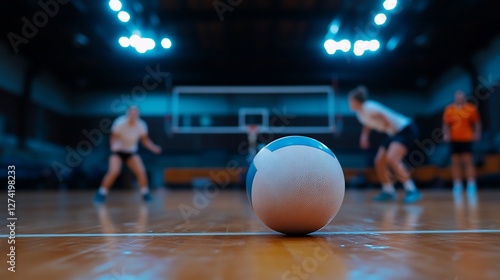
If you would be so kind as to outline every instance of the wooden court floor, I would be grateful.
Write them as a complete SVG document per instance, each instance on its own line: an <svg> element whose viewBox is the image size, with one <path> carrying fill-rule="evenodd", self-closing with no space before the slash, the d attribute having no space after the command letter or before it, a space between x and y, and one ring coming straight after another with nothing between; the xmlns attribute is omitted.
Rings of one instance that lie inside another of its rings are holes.
<svg viewBox="0 0 500 280"><path fill-rule="evenodd" d="M111 192L106 205L96 206L91 202L94 193L80 192L47 193L17 192L16 197L16 273L7 271L8 232L5 226L1 231L0 248L3 263L0 279L113 279L117 280L150 279L282 279L294 280L317 279L417 279L455 280L500 279L500 191L481 190L476 197L464 195L457 197L446 191L426 191L423 202L413 205L404 205L400 203L378 204L369 202L373 192L348 191L341 210L332 223L316 234L304 237L287 237L273 232L263 226L252 212L244 191L220 191L207 197L192 191L162 191L155 192L155 200L147 205L142 203L138 193L124 192ZM5 222L7 217L5 208L0 216Z"/></svg>

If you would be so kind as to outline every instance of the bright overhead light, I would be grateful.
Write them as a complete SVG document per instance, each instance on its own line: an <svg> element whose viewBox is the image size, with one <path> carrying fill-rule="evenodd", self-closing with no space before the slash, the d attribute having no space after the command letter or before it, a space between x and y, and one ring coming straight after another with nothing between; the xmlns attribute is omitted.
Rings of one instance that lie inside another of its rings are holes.
<svg viewBox="0 0 500 280"><path fill-rule="evenodd" d="M356 56L360 56L363 55L366 50L368 50L368 48L369 42L367 41L361 40L357 40L354 44L354 53Z"/></svg>
<svg viewBox="0 0 500 280"><path fill-rule="evenodd" d="M147 48L142 44L138 45L140 46L135 47L135 48L137 52L142 54L146 52L147 50Z"/></svg>
<svg viewBox="0 0 500 280"><path fill-rule="evenodd" d="M351 42L349 40L345 39L343 40L341 40L338 44L338 48L341 50L346 53L347 52L351 49Z"/></svg>
<svg viewBox="0 0 500 280"><path fill-rule="evenodd" d="M324 42L324 47L327 53L331 55L335 53L338 50L340 50L344 52L348 52L351 48L351 43L349 40L345 39L342 40L338 42L332 39L329 39Z"/></svg>
<svg viewBox="0 0 500 280"><path fill-rule="evenodd" d="M381 13L380 13L375 16L374 20L377 25L383 25L387 20L387 16L385 14Z"/></svg>
<svg viewBox="0 0 500 280"><path fill-rule="evenodd" d="M156 45L155 41L153 39L149 38L141 38L140 36L136 35L132 35L128 40L130 46L131 46L136 49L136 51L142 54L142 53L146 53L149 50L153 50Z"/></svg>
<svg viewBox="0 0 500 280"><path fill-rule="evenodd" d="M140 43L141 39L140 36L136 35L133 35L131 36L129 41L131 46L133 47L137 47Z"/></svg>
<svg viewBox="0 0 500 280"><path fill-rule="evenodd" d="M163 40L162 38L161 45L162 47L166 49L169 49L172 45L172 43L170 39L166 38L164 38Z"/></svg>
<svg viewBox="0 0 500 280"><path fill-rule="evenodd" d="M141 40L141 44L145 46L144 47L148 50L153 50L156 45L155 41L153 39L149 38L142 38Z"/></svg>
<svg viewBox="0 0 500 280"><path fill-rule="evenodd" d="M109 3L110 8L114 11L120 11L122 7L122 3L118 0L110 0Z"/></svg>
<svg viewBox="0 0 500 280"><path fill-rule="evenodd" d="M120 37L119 40L119 44L123 47L125 48L130 46L130 42L129 38L125 37Z"/></svg>
<svg viewBox="0 0 500 280"><path fill-rule="evenodd" d="M383 3L383 7L387 10L393 10L397 5L397 0L387 0Z"/></svg>
<svg viewBox="0 0 500 280"><path fill-rule="evenodd" d="M363 51L368 49L368 41L358 40L357 40L354 45L354 49L358 49L363 50Z"/></svg>
<svg viewBox="0 0 500 280"><path fill-rule="evenodd" d="M130 14L124 11L122 11L118 13L118 16L119 20L126 23L127 22L130 20Z"/></svg>
<svg viewBox="0 0 500 280"><path fill-rule="evenodd" d="M372 40L368 42L368 49L371 51L377 51L380 47L380 42L377 40Z"/></svg>
<svg viewBox="0 0 500 280"><path fill-rule="evenodd" d="M360 56L364 54L364 50L362 49L355 48L354 51L354 53L356 56Z"/></svg>
<svg viewBox="0 0 500 280"><path fill-rule="evenodd" d="M329 39L324 42L324 47L327 53L331 55L333 55L336 51L337 50L336 46L336 42L334 40L330 39Z"/></svg>

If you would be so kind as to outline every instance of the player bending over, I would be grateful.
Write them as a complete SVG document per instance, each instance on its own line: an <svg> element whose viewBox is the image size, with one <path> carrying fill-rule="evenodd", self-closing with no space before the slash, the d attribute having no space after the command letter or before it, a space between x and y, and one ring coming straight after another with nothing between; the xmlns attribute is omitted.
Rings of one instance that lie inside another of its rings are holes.
<svg viewBox="0 0 500 280"><path fill-rule="evenodd" d="M144 201L150 201L152 198L149 192L148 181L144 165L141 158L137 153L138 147L138 142L141 141L142 145L155 154L161 154L161 148L153 143L148 136L148 130L147 125L143 120L139 118L139 108L135 106L130 106L127 111L126 115L118 117L114 122L111 129L112 134L110 140L111 154L109 158L109 168L94 199L95 202L100 203L105 202L109 190L120 173L123 162L130 168L137 178L142 195Z"/></svg>
<svg viewBox="0 0 500 280"><path fill-rule="evenodd" d="M402 183L406 191L406 195L403 201L406 203L413 203L420 200L423 197L417 189L403 160L406 155L413 146L418 136L418 129L411 119L377 102L368 99L368 90L363 86L359 86L351 91L348 96L350 108L356 113L358 119L363 126L360 141L360 145L362 149L368 149L370 145L369 140L369 135L372 129L389 135L378 149L374 164L379 179L382 184L382 192L373 199L380 202L396 200L396 194L390 170L394 174L395 179Z"/></svg>

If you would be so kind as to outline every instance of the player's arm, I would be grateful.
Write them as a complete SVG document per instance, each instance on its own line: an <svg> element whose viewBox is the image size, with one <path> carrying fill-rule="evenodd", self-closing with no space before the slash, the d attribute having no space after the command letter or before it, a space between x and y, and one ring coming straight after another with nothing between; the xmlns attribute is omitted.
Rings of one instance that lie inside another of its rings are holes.
<svg viewBox="0 0 500 280"><path fill-rule="evenodd" d="M360 147L363 149L367 149L370 147L369 138L371 131L371 130L368 126L364 125L361 132L360 141Z"/></svg>
<svg viewBox="0 0 500 280"><path fill-rule="evenodd" d="M450 127L448 123L444 122L443 123L442 129L443 131L443 140L447 142L449 142L451 138L450 137Z"/></svg>
<svg viewBox="0 0 500 280"><path fill-rule="evenodd" d="M162 150L161 147L153 143L153 142L149 137L147 134L145 134L141 136L140 140L142 145L146 148L152 152L156 154L160 154Z"/></svg>
<svg viewBox="0 0 500 280"><path fill-rule="evenodd" d="M481 139L482 125L480 121L477 121L474 126L474 138L475 136L474 140L476 141L480 141Z"/></svg>
<svg viewBox="0 0 500 280"><path fill-rule="evenodd" d="M474 139L475 141L479 141L481 138L482 128L482 124L480 119L478 110L474 107L473 118L474 124L473 122L474 132Z"/></svg>

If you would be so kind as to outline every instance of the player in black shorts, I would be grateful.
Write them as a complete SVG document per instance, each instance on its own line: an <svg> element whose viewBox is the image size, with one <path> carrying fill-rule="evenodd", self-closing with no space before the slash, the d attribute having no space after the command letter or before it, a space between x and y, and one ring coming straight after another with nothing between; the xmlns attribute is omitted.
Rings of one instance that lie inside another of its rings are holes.
<svg viewBox="0 0 500 280"><path fill-rule="evenodd" d="M362 149L369 149L369 135L372 129L388 135L387 138L378 149L377 155L375 161L375 167L379 179L382 185L382 192L373 199L379 202L396 200L396 192L394 186L394 181L398 181L402 183L406 192L406 197L402 200L406 203L413 203L418 201L423 197L417 189L411 177L410 173L402 160L414 146L414 142L418 137L418 130L411 119L375 101L369 100L367 89L360 85L349 93L349 103L350 107L356 114L363 127L360 139L360 145Z"/></svg>
<svg viewBox="0 0 500 280"><path fill-rule="evenodd" d="M395 135L393 136L389 136L383 141L381 145L388 149L391 143L394 142L398 142L403 144L409 150L413 148L414 148L415 144L414 145L415 139L417 139L419 135L419 131L417 127L413 121L412 122Z"/></svg>
<svg viewBox="0 0 500 280"><path fill-rule="evenodd" d="M138 142L141 142L147 149L156 154L161 153L161 148L153 143L148 136L148 129L146 123L139 118L139 109L135 106L131 106L128 110L126 115L118 118L114 121L112 128L112 133L110 141L111 149L112 153L109 158L109 168L94 199L95 202L100 203L105 201L108 192L121 170L122 165L126 164L132 171L136 175L144 201L151 201L151 196L149 192L148 180L143 162L140 156L136 153L138 148Z"/></svg>
<svg viewBox="0 0 500 280"><path fill-rule="evenodd" d="M111 154L116 155L123 161L121 162L127 162L129 158L133 156L134 154L135 156L135 153L127 152L122 152L118 151Z"/></svg>
<svg viewBox="0 0 500 280"><path fill-rule="evenodd" d="M464 174L467 181L467 191L474 194L477 188L476 183L475 167L473 162L472 143L479 140L481 135L481 123L478 110L473 104L468 103L464 92L459 90L455 94L455 102L446 107L443 116L443 123L444 139L450 143L451 155L451 169L453 180L453 192L460 193L463 189L462 179L464 179ZM464 167L464 172L462 172L462 164Z"/></svg>

